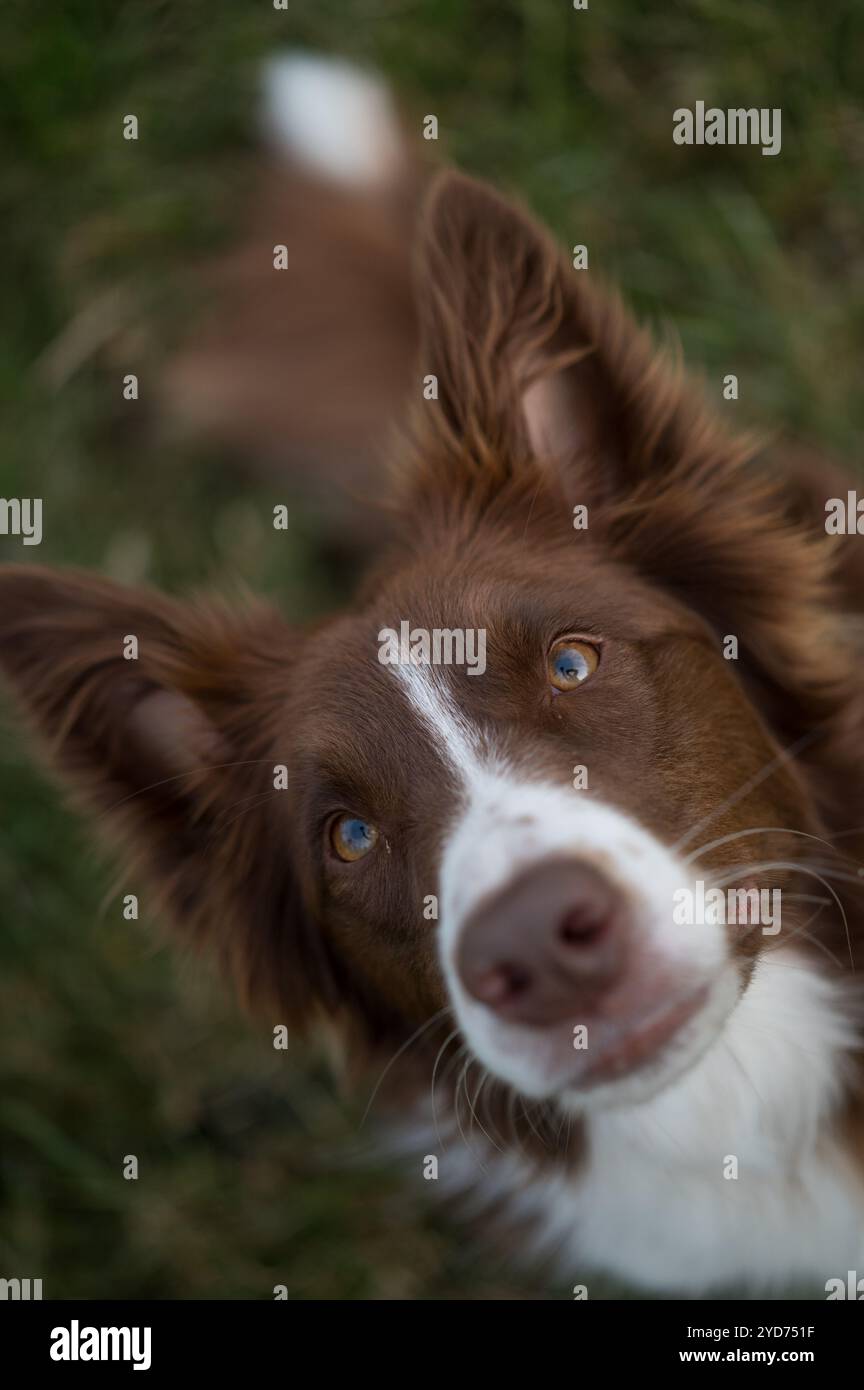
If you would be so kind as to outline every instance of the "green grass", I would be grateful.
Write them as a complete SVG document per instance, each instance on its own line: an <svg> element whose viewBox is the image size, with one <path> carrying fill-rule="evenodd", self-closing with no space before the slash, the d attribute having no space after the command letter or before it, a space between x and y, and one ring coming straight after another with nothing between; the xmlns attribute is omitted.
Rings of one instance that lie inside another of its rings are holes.
<svg viewBox="0 0 864 1390"><path fill-rule="evenodd" d="M224 456L162 439L146 400L147 362L157 362L189 312L189 266L230 239L240 212L258 58L282 43L342 53L377 65L391 78L412 117L439 116L441 154L524 195L568 243L587 243L592 265L616 280L644 317L672 322L720 406L743 424L800 434L855 462L864 416L859 377L864 307L864 118L860 90L864 35L858 0L729 3L595 0L578 14L563 0L325 0L276 12L265 0L68 0L60 7L8 0L0 24L0 303L0 494L44 497L47 527L40 562L84 564L175 589L235 575L274 595L294 617L325 609L340 593L318 546L315 519L302 516L278 551L261 521L272 498ZM89 835L34 769L10 720L0 743L0 1203L0 1274L44 1278L46 1296L267 1297L278 1282L294 1297L567 1297L567 1288L539 1270L521 1276L470 1248L455 1219L406 1189L404 1172L376 1160L364 1134L358 1159L358 1107L339 1098L315 1055L273 1053L269 1033L242 1020L214 980L150 947L148 928L124 923ZM707 104L782 107L783 152L772 160L749 148L677 148L670 139L674 107ZM52 386L45 367L70 320L109 295L110 340ZM142 360L142 400L133 412L119 400L123 353L132 343ZM739 374L740 401L720 402L721 376ZM0 538L0 560L35 557L10 538ZM137 144L119 138L126 111L141 119ZM134 1152L141 1163L138 1183L122 1180L122 1157Z"/></svg>

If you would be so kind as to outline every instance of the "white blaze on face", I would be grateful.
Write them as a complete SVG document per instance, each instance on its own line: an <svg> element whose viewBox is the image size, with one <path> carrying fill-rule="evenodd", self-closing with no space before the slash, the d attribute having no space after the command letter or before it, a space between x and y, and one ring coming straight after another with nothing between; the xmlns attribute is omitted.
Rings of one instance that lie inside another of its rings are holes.
<svg viewBox="0 0 864 1390"><path fill-rule="evenodd" d="M456 953L466 921L482 901L502 892L530 867L569 855L600 870L621 892L629 905L635 960L647 968L655 983L664 979L663 1011L708 985L707 1001L665 1054L661 1072L677 1072L711 1042L739 996L738 971L730 964L723 926L711 920L681 927L673 922L675 894L694 885L689 870L649 832L626 815L589 794L530 779L530 767L517 773L492 753L449 693L442 676L432 667L398 666L391 667L461 790L442 853L441 876L440 958L454 1010L470 1049L491 1072L532 1097L578 1089L578 1061L571 1042L572 1027L552 1030L505 1022L464 990L456 968ZM631 1098L664 1082L650 1062L636 1075L593 1087L579 1099L596 1105ZM593 1043L600 1048L622 1024L594 1026ZM643 1015L634 1011L633 1026L650 1026L658 1013L655 1002Z"/></svg>

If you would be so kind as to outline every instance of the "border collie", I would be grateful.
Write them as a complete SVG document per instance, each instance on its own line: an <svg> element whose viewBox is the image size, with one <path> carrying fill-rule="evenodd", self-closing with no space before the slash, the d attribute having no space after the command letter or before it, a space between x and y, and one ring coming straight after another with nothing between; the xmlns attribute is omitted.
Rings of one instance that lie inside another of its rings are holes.
<svg viewBox="0 0 864 1390"><path fill-rule="evenodd" d="M13 563L0 568L0 668L42 749L82 806L97 812L182 938L206 945L232 972L243 998L295 1032L328 1031L351 1067L373 1063L397 1083L400 1112L416 1116L407 1143L418 1163L437 1155L442 1187L473 1191L497 1218L527 1224L533 1244L577 1280L599 1269L651 1291L774 1290L864 1271L864 1120L860 826L864 813L863 540L825 534L825 469L773 460L730 431L590 271L576 270L527 211L476 180L448 171L432 179L415 221L412 294L417 327L412 402L391 459L393 533L348 610L308 630L291 627L269 603L171 598L83 573ZM438 633L483 639L484 669L433 658ZM411 636L382 660L385 633Z"/></svg>

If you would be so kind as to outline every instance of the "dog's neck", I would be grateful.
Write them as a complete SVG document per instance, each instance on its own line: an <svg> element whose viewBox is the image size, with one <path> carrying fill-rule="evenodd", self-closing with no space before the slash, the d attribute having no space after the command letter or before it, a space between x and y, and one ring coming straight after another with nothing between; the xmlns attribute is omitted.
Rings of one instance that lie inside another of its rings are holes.
<svg viewBox="0 0 864 1390"><path fill-rule="evenodd" d="M762 1171L793 1167L801 1154L812 1150L824 1134L825 1126L841 1104L852 1052L857 1045L849 991L819 972L807 957L791 950L766 953L758 960L752 980L721 1033L700 1061L675 1083L644 1104L603 1112L593 1118L592 1132L624 1141L632 1152L635 1147L673 1166L716 1161L719 1171L725 1154L732 1153Z"/></svg>
<svg viewBox="0 0 864 1390"><path fill-rule="evenodd" d="M743 997L720 1034L698 1063L672 1085L642 1103L574 1115L570 1134L582 1131L567 1169L550 1153L547 1163L516 1143L493 1148L463 1112L462 1123L440 1111L431 1129L424 1122L410 1132L409 1149L439 1154L440 1187L453 1194L470 1189L472 1201L485 1208L506 1197L508 1218L526 1222L530 1235L519 1246L557 1265L565 1277L584 1282L600 1272L661 1291L708 1291L737 1283L781 1289L845 1274L834 1267L842 1250L850 1268L864 1267L861 1178L844 1143L843 1106L856 1038L854 1008L847 985L828 979L807 956L791 949L764 954Z"/></svg>

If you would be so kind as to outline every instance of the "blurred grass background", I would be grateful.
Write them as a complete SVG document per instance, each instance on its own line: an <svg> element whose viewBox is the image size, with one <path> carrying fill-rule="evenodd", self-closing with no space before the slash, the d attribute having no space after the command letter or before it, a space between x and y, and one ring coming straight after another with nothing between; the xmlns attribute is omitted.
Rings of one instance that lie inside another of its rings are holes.
<svg viewBox="0 0 864 1390"><path fill-rule="evenodd" d="M99 348L101 322L122 318L127 294L136 299L136 354L156 361L184 322L187 265L228 243L243 219L236 172L254 151L257 62L280 45L342 53L381 68L414 114L439 116L442 155L521 193L570 245L581 241L644 317L672 322L722 408L747 425L786 429L856 463L864 411L860 382L864 297L864 13L858 0L670 3L612 0L575 13L565 0L320 0L277 12L267 0L67 0L58 8L7 0L0 18L0 299L0 495L45 498L47 533L38 553L0 536L0 559L83 564L174 590L235 575L276 596L290 615L304 618L337 600L341 586L317 543L317 518L297 509L288 537L267 525L272 498L231 457L162 439L148 414L145 371L138 406L122 402L119 366L101 351L83 352L60 377L50 367L76 315ZM518 1273L474 1250L454 1218L406 1187L404 1174L369 1157L349 1167L338 1156L357 1145L358 1107L339 1098L315 1055L274 1053L270 1032L244 1022L208 974L151 949L146 926L125 924L90 836L33 766L12 721L4 720L0 751L0 1275L44 1278L46 1297L268 1297L277 1282L294 1298L568 1297L568 1289L541 1269ZM752 148L679 148L671 142L672 110L695 103L782 108L783 153L768 159ZM739 374L740 401L721 402L722 375ZM122 1180L122 1155L139 1156L140 1181ZM127 111L141 120L137 144L120 138Z"/></svg>

